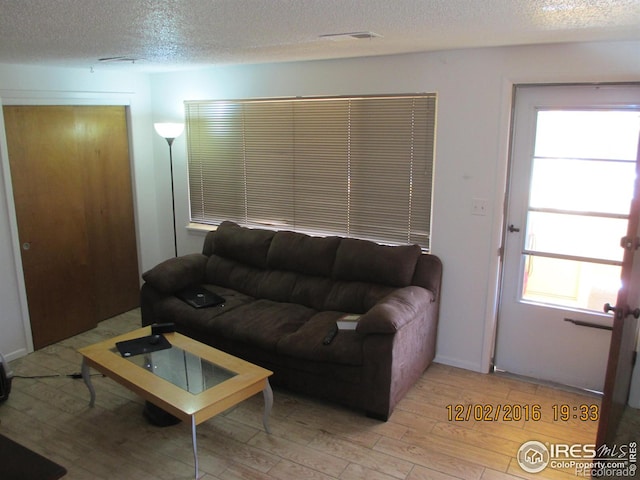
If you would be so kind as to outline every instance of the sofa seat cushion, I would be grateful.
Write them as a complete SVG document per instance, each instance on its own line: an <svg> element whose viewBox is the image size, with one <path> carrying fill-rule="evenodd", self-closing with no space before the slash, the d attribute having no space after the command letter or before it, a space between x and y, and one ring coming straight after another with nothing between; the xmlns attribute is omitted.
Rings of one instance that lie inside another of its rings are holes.
<svg viewBox="0 0 640 480"><path fill-rule="evenodd" d="M243 294L233 290L213 285L202 285L207 289L223 297L225 301L224 305L219 305L203 308L195 308L173 295L167 296L158 301L154 309L155 317L153 321L157 323L170 322L174 322L179 326L183 326L190 330L205 331L209 331L215 328L215 318L228 312L238 307L254 301L254 298Z"/></svg>
<svg viewBox="0 0 640 480"><path fill-rule="evenodd" d="M232 309L222 315L218 315L212 320L210 333L216 333L228 339L265 349L271 351L275 351L278 341L296 331L317 313L316 310L300 305L289 303L276 302L264 299L259 299Z"/></svg>
<svg viewBox="0 0 640 480"><path fill-rule="evenodd" d="M345 313L330 311L317 313L296 331L288 335L282 337L277 346L278 354L320 362L347 365L363 365L362 341L364 337L354 331L340 330L329 345L324 345L323 340L338 318L342 317Z"/></svg>

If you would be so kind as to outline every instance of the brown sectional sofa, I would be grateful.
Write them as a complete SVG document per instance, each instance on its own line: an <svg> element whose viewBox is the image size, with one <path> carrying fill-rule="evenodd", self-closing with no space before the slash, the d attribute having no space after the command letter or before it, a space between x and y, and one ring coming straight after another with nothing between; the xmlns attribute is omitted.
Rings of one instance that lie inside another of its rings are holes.
<svg viewBox="0 0 640 480"><path fill-rule="evenodd" d="M202 253L169 259L143 274L144 283L141 290L142 323L174 322L181 333L274 371L273 384L363 410L370 416L387 420L396 405L432 361L435 351L442 269L441 262L436 256L422 253L419 246L385 246L362 240L338 237L314 237L292 232L245 228L231 222L224 222L215 230L206 235ZM195 309L176 297L174 293L193 285L202 285L226 299L224 306ZM322 344L324 337L336 320L347 313L361 314L355 331L341 330L329 345Z"/></svg>

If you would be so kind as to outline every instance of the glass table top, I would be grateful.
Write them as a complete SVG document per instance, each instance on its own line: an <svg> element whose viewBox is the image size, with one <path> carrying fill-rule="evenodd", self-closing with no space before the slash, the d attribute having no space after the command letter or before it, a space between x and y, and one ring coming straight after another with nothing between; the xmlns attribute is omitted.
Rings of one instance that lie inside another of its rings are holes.
<svg viewBox="0 0 640 480"><path fill-rule="evenodd" d="M195 395L220 384L236 375L236 373L199 357L176 346L167 349L125 357L128 361L181 388ZM112 350L115 354L120 355L116 347Z"/></svg>

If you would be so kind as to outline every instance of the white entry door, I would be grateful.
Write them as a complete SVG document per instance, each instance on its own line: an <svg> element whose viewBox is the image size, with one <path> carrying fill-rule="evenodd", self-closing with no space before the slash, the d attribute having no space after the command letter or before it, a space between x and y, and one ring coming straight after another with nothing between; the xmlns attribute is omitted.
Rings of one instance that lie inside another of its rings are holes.
<svg viewBox="0 0 640 480"><path fill-rule="evenodd" d="M494 365L498 370L602 392L611 337L612 317L602 309L606 303L615 304L619 285L624 250L620 240L626 235L634 184L640 127L640 86L604 86L523 86L516 89L504 247L503 270Z"/></svg>

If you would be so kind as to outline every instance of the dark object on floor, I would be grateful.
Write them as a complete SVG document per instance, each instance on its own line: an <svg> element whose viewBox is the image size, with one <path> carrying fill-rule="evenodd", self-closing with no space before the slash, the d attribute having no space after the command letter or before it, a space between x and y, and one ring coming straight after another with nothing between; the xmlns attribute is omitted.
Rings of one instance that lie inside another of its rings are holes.
<svg viewBox="0 0 640 480"><path fill-rule="evenodd" d="M0 434L0 477L4 480L55 480L64 476L68 472L65 468L29 449Z"/></svg>
<svg viewBox="0 0 640 480"><path fill-rule="evenodd" d="M178 424L182 421L178 418L158 407L152 403L147 401L143 412L144 416L152 425L160 427L166 427Z"/></svg>
<svg viewBox="0 0 640 480"><path fill-rule="evenodd" d="M9 367L8 363L1 352L0 355L0 403L7 400L11 391L12 381L12 373Z"/></svg>

